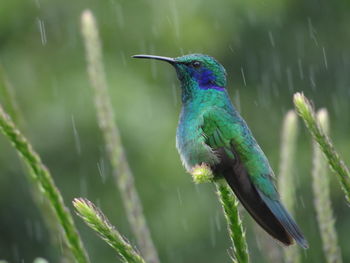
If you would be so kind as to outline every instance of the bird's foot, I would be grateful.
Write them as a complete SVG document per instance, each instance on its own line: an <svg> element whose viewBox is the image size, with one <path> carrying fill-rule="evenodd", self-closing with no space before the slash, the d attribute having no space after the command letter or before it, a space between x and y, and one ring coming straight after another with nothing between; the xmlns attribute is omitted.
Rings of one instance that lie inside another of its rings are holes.
<svg viewBox="0 0 350 263"><path fill-rule="evenodd" d="M211 169L207 164L203 163L202 164L194 166L191 171L190 173L191 173L193 180L196 184L202 183L213 182L214 176L214 175Z"/></svg>

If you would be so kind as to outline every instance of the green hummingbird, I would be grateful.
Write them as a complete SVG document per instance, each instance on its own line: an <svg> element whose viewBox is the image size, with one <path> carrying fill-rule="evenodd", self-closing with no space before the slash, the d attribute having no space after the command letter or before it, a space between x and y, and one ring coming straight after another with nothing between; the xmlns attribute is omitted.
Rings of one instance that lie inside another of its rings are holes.
<svg viewBox="0 0 350 263"><path fill-rule="evenodd" d="M206 165L212 170L215 177L224 177L240 201L250 214L261 227L274 238L286 245L291 245L295 240L302 248L308 248L308 243L298 226L282 204L273 181L274 173L264 153L256 141L246 123L232 104L226 88L227 82L225 68L211 56L200 54L190 54L184 56L173 58L149 55L135 55L134 58L154 59L168 62L174 67L181 84L182 96L182 107L176 135L176 145L183 164L188 172L200 165Z"/></svg>

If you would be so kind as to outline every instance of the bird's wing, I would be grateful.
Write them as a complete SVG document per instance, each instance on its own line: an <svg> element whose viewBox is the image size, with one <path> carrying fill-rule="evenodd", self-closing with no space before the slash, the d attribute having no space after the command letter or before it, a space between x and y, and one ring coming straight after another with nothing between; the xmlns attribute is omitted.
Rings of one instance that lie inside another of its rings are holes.
<svg viewBox="0 0 350 263"><path fill-rule="evenodd" d="M230 159L236 159L236 163L242 163L247 171L252 181L259 191L263 193L271 199L278 199L279 197L273 182L273 173L264 154L255 140L245 122L237 113L230 113L223 109L214 107L206 111L203 115L203 124L202 129L208 145L214 150L222 150Z"/></svg>
<svg viewBox="0 0 350 263"><path fill-rule="evenodd" d="M202 129L206 140L206 144L212 148L218 155L220 162L212 167L214 173L224 176L230 186L242 203L257 222L269 233L278 240L287 245L293 243L292 237L303 247L307 247L307 242L296 224L280 202L278 193L273 182L273 173L270 167L267 159L252 135L244 120L240 116L237 112L214 107L207 110L203 115L203 122Z"/></svg>

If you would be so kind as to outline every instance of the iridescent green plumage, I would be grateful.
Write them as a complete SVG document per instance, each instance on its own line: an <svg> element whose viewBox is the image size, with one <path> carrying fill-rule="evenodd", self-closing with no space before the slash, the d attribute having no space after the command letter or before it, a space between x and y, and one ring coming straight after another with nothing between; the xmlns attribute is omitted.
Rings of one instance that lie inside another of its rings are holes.
<svg viewBox="0 0 350 263"><path fill-rule="evenodd" d="M169 58L144 55L133 56L139 58L152 58L169 62L174 66L181 84L182 94L182 109L176 137L178 150L185 168L190 172L196 165L207 164L213 171L215 176L225 178L241 202L257 222L272 236L286 245L292 244L294 238L304 249L308 246L306 241L298 227L280 202L278 193L272 180L273 172L265 155L257 143L245 122L232 104L226 90L226 72L222 65L210 56L199 54L192 54L173 59Z"/></svg>

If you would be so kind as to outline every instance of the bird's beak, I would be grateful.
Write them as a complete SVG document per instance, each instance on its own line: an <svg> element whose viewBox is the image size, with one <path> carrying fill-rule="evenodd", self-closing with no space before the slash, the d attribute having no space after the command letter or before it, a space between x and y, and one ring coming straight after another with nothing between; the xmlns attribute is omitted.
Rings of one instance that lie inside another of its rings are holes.
<svg viewBox="0 0 350 263"><path fill-rule="evenodd" d="M135 58L139 58L150 59L154 59L158 60L165 61L173 65L174 63L175 65L175 60L173 58L160 56L148 55L135 55L131 57Z"/></svg>

